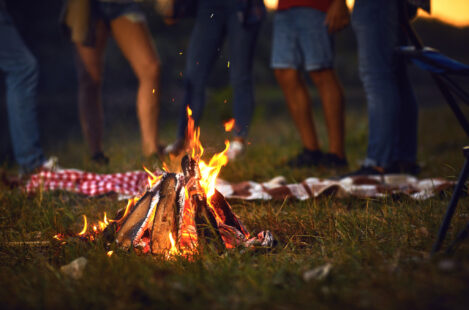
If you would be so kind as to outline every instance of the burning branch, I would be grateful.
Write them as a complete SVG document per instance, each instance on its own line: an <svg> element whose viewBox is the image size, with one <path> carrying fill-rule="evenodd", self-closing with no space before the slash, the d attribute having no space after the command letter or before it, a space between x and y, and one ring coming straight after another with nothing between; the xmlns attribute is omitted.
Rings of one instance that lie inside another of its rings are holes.
<svg viewBox="0 0 469 310"><path fill-rule="evenodd" d="M184 175L186 187L190 201L195 210L195 220L198 238L200 240L205 240L210 243L211 241L218 250L222 249L224 243L219 231L215 215L207 203L207 196L200 183L201 175L198 161L189 155L183 157L181 164Z"/></svg>

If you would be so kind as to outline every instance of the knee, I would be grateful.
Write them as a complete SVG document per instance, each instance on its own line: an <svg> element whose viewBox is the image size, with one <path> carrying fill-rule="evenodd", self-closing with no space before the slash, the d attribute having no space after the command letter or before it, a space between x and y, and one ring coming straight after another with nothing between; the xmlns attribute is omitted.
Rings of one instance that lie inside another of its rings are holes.
<svg viewBox="0 0 469 310"><path fill-rule="evenodd" d="M328 90L329 89L334 89L335 92L336 90L341 88L340 85L338 78L337 78L333 69L323 69L325 70L314 71L310 72L310 76L313 82L317 88L321 90L322 89Z"/></svg>
<svg viewBox="0 0 469 310"><path fill-rule="evenodd" d="M282 88L296 88L301 82L299 76L298 71L293 69L274 69L274 74L278 82Z"/></svg>
<svg viewBox="0 0 469 310"><path fill-rule="evenodd" d="M208 75L203 73L204 72L199 72L195 70L190 70L185 74L184 79L184 86L186 90L187 91L197 93L202 93L204 92L207 85Z"/></svg>
<svg viewBox="0 0 469 310"><path fill-rule="evenodd" d="M28 86L28 85L37 83L39 72L38 64L36 58L32 54L28 53L20 58L14 71L14 75L16 76L16 79L22 87Z"/></svg>
<svg viewBox="0 0 469 310"><path fill-rule="evenodd" d="M230 77L231 83L233 87L234 88L252 85L252 74L248 73L237 73L239 74L233 73Z"/></svg>
<svg viewBox="0 0 469 310"><path fill-rule="evenodd" d="M158 82L160 77L161 65L159 61L155 60L156 61L147 62L146 64L142 65L140 69L136 70L137 71L136 73L138 78L141 83L144 82L150 82L154 84Z"/></svg>

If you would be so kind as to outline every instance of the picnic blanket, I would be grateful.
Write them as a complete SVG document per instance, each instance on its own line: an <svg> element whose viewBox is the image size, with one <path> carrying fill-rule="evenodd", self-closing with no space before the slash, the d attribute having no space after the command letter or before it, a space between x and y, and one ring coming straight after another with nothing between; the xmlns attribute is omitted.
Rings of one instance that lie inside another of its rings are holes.
<svg viewBox="0 0 469 310"><path fill-rule="evenodd" d="M351 197L374 198L384 197L392 195L405 195L417 200L423 200L434 196L454 186L455 182L442 178L434 178L420 179L407 175L386 175L384 176L370 176L348 177L339 180L325 179L310 177L301 182L288 184L285 178L281 176L272 179L266 182L259 182L247 181L235 183L231 183L221 179L217 180L216 189L228 199L263 200L292 198L303 200L331 195L338 197ZM147 185L148 174L144 171L135 171L107 174L101 174L72 169L58 169L54 171L42 171L32 175L25 186L26 193L34 193L40 190L47 191L61 190L85 195L90 197L116 193L120 199L126 199L135 196L144 191ZM163 172L156 172L157 176Z"/></svg>

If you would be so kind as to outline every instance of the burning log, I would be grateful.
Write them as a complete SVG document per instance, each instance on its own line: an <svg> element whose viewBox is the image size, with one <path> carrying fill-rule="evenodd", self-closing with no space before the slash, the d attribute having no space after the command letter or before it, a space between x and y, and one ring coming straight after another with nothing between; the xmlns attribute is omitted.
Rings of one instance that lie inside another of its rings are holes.
<svg viewBox="0 0 469 310"><path fill-rule="evenodd" d="M129 215L125 218L123 218L124 221L122 225L119 229L117 234L116 241L122 247L127 249L134 245L134 247L139 240L139 238L143 233L143 226L147 226L146 225L150 219L152 208L155 205L154 200L158 200L158 193L149 189L138 201Z"/></svg>
<svg viewBox="0 0 469 310"><path fill-rule="evenodd" d="M242 223L241 223L233 212L229 204L224 197L219 191L215 190L214 195L210 198L210 202L216 212L221 219L224 224L235 228L239 231L243 233L246 238L249 238L249 233Z"/></svg>
<svg viewBox="0 0 469 310"><path fill-rule="evenodd" d="M206 195L200 184L201 175L199 168L198 161L193 158L189 155L185 155L182 160L181 164L184 175L186 188L191 203L194 207L195 211L195 220L198 239L207 241L209 243L213 243L218 250L223 249L224 243L218 228L218 226L215 215L208 204Z"/></svg>
<svg viewBox="0 0 469 310"><path fill-rule="evenodd" d="M155 212L151 234L151 252L154 254L164 254L169 252L174 245L172 244L169 236L176 238L178 230L179 209L177 205L177 186L178 184L176 175L172 173L168 173L161 182L159 194L160 198Z"/></svg>

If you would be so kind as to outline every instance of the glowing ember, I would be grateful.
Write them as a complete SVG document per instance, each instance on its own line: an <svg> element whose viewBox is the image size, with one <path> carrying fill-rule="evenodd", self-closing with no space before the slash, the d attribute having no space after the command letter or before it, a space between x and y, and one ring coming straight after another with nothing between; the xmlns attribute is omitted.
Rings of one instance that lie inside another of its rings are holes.
<svg viewBox="0 0 469 310"><path fill-rule="evenodd" d="M234 127L235 123L235 119L233 118L224 123L224 127L226 132L230 132Z"/></svg>

